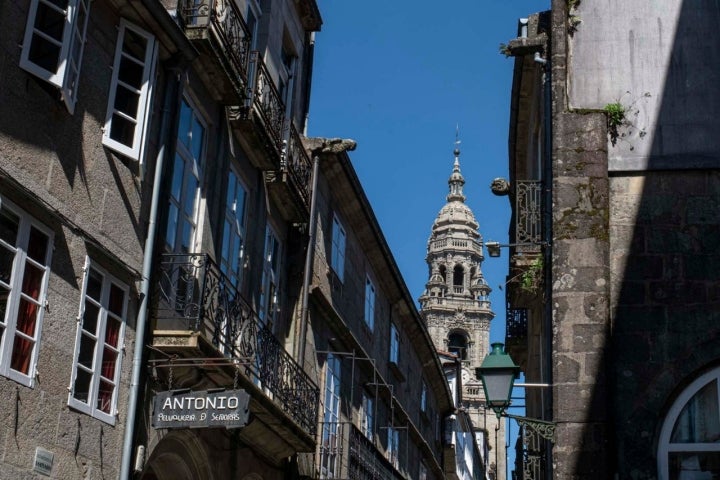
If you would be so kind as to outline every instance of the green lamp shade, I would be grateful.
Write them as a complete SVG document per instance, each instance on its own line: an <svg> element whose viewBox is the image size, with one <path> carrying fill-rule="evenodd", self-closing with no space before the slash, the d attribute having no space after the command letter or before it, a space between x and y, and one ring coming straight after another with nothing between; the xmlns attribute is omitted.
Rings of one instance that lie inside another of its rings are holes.
<svg viewBox="0 0 720 480"><path fill-rule="evenodd" d="M483 385L487 405L491 408L499 415L510 405L514 380L518 378L520 367L514 364L510 356L504 352L504 345L501 343L493 343L491 353L486 356L481 366L476 369L476 375L481 381Z"/></svg>

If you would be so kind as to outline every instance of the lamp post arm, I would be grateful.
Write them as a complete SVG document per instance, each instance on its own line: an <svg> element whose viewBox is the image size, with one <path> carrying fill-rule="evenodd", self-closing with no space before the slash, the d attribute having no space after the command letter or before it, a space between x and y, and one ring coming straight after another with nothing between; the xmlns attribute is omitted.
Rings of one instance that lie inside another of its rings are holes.
<svg viewBox="0 0 720 480"><path fill-rule="evenodd" d="M503 416L516 420L519 425L528 427L537 433L537 434L555 444L555 436L556 424L555 422L536 419L504 413Z"/></svg>

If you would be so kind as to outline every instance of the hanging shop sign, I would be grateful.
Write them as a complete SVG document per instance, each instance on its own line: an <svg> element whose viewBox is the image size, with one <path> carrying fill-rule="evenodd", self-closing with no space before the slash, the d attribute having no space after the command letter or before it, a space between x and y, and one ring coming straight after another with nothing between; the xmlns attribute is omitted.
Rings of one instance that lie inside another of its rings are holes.
<svg viewBox="0 0 720 480"><path fill-rule="evenodd" d="M212 428L223 427L228 429L244 427L248 423L249 411L249 394L241 389L236 390L208 391L197 391L179 390L160 392L154 397L153 408L152 426L157 429L194 428Z"/></svg>

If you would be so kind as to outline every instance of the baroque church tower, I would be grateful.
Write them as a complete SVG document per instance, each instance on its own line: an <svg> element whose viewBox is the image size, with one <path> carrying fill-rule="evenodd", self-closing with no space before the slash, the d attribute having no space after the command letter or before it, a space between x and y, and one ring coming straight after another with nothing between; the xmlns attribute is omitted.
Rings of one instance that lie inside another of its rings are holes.
<svg viewBox="0 0 720 480"><path fill-rule="evenodd" d="M472 211L465 203L463 188L465 181L461 173L459 160L460 150L456 147L454 151L454 166L448 182L449 190L446 203L441 209L434 222L428 243L426 261L429 267L429 278L425 290L420 298L421 313L437 351L454 353L462 362L462 406L466 408L475 428L479 446L487 445L490 450L488 465L493 465L497 457L499 475L493 478L505 480L505 438L503 422L499 422L493 411L484 409L484 395L481 383L475 377L475 368L479 367L489 351L489 338L490 322L494 316L489 301L490 288L484 278L481 269L483 258L483 240L478 230L479 225ZM495 455L496 437L499 449ZM494 467L490 466L489 471L495 471Z"/></svg>

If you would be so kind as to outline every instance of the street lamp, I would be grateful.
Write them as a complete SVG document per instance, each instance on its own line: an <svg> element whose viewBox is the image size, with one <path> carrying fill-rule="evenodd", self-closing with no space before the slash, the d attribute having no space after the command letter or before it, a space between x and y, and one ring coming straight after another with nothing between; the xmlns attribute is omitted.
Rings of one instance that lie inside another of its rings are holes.
<svg viewBox="0 0 720 480"><path fill-rule="evenodd" d="M556 426L554 422L530 418L508 414L506 411L511 402L511 397L514 381L519 377L520 367L515 364L509 354L505 353L503 344L498 342L491 345L492 349L482 362L481 366L476 368L476 377L481 381L485 395L486 403L496 414L498 418L503 417L514 419L521 425L527 426L544 438L554 443ZM549 385L536 385L540 387Z"/></svg>
<svg viewBox="0 0 720 480"><path fill-rule="evenodd" d="M498 342L491 345L492 349L490 353L484 359L480 367L476 368L476 376L482 383L485 395L487 405L494 411L498 418L502 417L503 412L508 408L511 402L511 397L514 381L519 377L520 367L515 364L510 356L504 350L504 345Z"/></svg>
<svg viewBox="0 0 720 480"><path fill-rule="evenodd" d="M500 248L513 247L519 247L542 246L547 246L548 242L543 241L520 243L500 244L499 242L493 241L486 241L485 245L487 249L489 257L494 257L492 258L500 257L501 253Z"/></svg>

